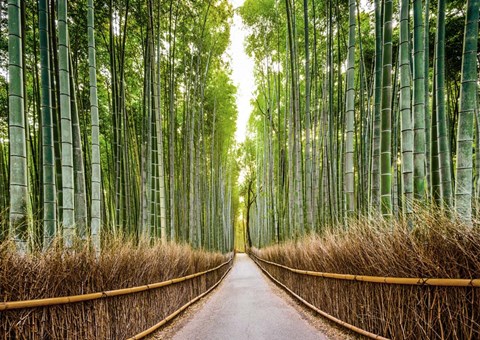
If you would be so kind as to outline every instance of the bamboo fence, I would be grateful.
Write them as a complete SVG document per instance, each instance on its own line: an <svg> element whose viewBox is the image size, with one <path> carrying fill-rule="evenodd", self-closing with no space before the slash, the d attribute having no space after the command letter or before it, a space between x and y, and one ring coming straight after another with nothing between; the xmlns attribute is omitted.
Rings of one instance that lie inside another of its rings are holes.
<svg viewBox="0 0 480 340"><path fill-rule="evenodd" d="M24 338L37 339L46 338L60 339L65 337L78 339L111 338L130 338L132 333L136 335L131 339L139 339L153 332L176 316L182 311L214 289L223 279L231 268L233 257L213 268L200 272L160 282L133 287L86 294L19 301L0 302L0 332L4 334L0 338ZM138 332L154 318L166 315L161 321L144 331ZM123 324L121 319L125 319Z"/></svg>
<svg viewBox="0 0 480 340"><path fill-rule="evenodd" d="M360 275L329 273L310 271L293 268L270 261L265 260L260 258L254 254L250 254L260 261L277 267L282 268L294 273L312 276L332 279L354 281L375 283L403 285L428 286L468 287L480 287L480 279L462 279L440 278L416 278L394 277L385 277Z"/></svg>
<svg viewBox="0 0 480 340"><path fill-rule="evenodd" d="M249 254L265 274L308 307L330 320L352 331L373 339L389 339L446 338L473 339L480 335L480 327L478 317L474 311L479 302L477 289L480 285L480 279L420 278L386 277L318 272L293 268L274 262L263 259L254 254ZM260 264L270 265L270 271ZM319 278L326 279L318 282Z"/></svg>
<svg viewBox="0 0 480 340"><path fill-rule="evenodd" d="M218 286L231 269L231 265L227 270L217 282L210 288L205 292L196 297L168 316L153 326L146 330L132 337L127 340L134 340L143 338L148 335L152 333L173 319L183 311L191 305L205 296Z"/></svg>

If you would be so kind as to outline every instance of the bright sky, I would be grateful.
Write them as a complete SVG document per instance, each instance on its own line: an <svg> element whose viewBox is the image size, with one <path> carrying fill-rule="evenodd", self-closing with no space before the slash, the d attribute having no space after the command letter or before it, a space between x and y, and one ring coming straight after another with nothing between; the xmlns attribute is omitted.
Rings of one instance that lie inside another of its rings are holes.
<svg viewBox="0 0 480 340"><path fill-rule="evenodd" d="M247 29L244 25L240 16L236 11L234 15L233 22L230 32L230 45L227 50L227 54L230 56L233 82L237 87L236 103L238 108L237 129L235 135L236 142L240 143L245 140L248 121L252 110L251 101L253 98L253 92L255 88L254 75L254 63L252 59L247 56L244 45L247 34ZM245 0L229 0L235 10L244 4ZM373 10L373 6L366 0L361 0L361 8L369 10Z"/></svg>
<svg viewBox="0 0 480 340"><path fill-rule="evenodd" d="M237 127L235 138L239 144L245 140L247 125L252 108L250 102L253 97L253 92L255 87L253 70L254 66L253 60L247 56L244 45L247 34L247 30L243 23L240 15L235 11L230 33L230 45L227 52L231 59L232 75L233 81L237 88L236 102L238 110ZM245 0L229 0L235 9L241 6Z"/></svg>

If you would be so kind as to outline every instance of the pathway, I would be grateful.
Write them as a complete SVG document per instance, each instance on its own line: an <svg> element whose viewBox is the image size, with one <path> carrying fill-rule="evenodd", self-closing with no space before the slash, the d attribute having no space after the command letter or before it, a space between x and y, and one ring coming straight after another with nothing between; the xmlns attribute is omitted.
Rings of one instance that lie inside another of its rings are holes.
<svg viewBox="0 0 480 340"><path fill-rule="evenodd" d="M297 311L274 293L259 269L251 259L246 254L237 254L234 266L221 285L213 294L203 307L172 339L178 340L197 339L205 340L268 339L300 339L304 340L315 339L325 340L326 337L318 331L299 315Z"/></svg>

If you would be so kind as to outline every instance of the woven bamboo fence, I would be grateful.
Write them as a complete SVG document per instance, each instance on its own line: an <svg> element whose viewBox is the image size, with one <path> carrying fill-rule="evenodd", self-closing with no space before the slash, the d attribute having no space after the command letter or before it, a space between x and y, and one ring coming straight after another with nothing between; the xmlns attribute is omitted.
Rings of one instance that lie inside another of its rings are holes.
<svg viewBox="0 0 480 340"><path fill-rule="evenodd" d="M480 279L405 278L368 276L317 272L293 268L260 258L253 253L250 254L259 267L269 276L308 306L329 319L360 334L371 338L382 339L480 339Z"/></svg>
<svg viewBox="0 0 480 340"><path fill-rule="evenodd" d="M151 333L177 315L187 307L211 291L223 278L232 267L232 258L211 269L174 279L140 286L79 295L20 301L0 302L0 334L3 339L122 339L130 338L139 339Z"/></svg>

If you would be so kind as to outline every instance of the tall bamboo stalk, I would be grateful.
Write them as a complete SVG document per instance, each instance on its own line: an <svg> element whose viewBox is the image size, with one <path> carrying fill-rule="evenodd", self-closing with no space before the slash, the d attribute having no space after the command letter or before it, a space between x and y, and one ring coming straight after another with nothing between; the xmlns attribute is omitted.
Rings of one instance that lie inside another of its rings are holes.
<svg viewBox="0 0 480 340"><path fill-rule="evenodd" d="M437 22L437 26L435 62L435 88L436 104L438 149L439 159L442 203L447 207L451 207L453 203L451 166L452 162L450 148L447 124L447 116L445 108L445 0L438 0Z"/></svg>
<svg viewBox="0 0 480 340"><path fill-rule="evenodd" d="M391 155L392 135L392 55L392 22L393 4L392 0L385 0L384 7L383 42L383 52L382 63L383 67L382 78L381 122L381 136L380 140L381 148L380 162L381 178L380 186L381 196L381 211L384 216L388 216L392 215L392 159Z"/></svg>
<svg viewBox="0 0 480 340"><path fill-rule="evenodd" d="M41 0L38 2L39 22L40 48L41 76L42 87L41 91L42 129L42 158L43 170L42 174L43 188L43 248L48 249L56 235L57 229L57 220L55 164L55 156L53 134L53 120L51 106L50 62L50 54L48 30L48 25L49 21L48 14L48 0Z"/></svg>
<svg viewBox="0 0 480 340"><path fill-rule="evenodd" d="M467 0L467 7L463 51L461 81L460 106L458 126L457 145L456 181L455 188L455 208L459 217L468 224L472 224L472 181L473 177L472 164L473 126L473 119L475 110L478 110L477 103L477 86L478 76L476 68L477 62L476 58L478 38L479 0Z"/></svg>
<svg viewBox="0 0 480 340"><path fill-rule="evenodd" d="M98 254L101 249L101 227L102 223L101 214L101 184L102 180L101 173L99 135L99 117L98 106L97 83L97 75L95 39L94 14L95 12L93 0L88 0L88 12L87 16L88 38L89 66L90 105L92 133L92 143L91 156L92 160L91 187L91 239L94 250Z"/></svg>
<svg viewBox="0 0 480 340"><path fill-rule="evenodd" d="M402 174L402 199L405 214L411 214L413 210L414 178L414 137L411 110L411 89L409 43L409 0L402 0L400 10L400 66L400 98L399 107L401 118L401 144L402 162L401 166ZM424 141L418 145L424 145Z"/></svg>
<svg viewBox="0 0 480 340"><path fill-rule="evenodd" d="M370 188L370 205L371 209L378 210L380 209L380 146L381 124L381 109L382 87L383 37L383 22L382 7L383 1L379 0L375 0L375 57L374 72L375 76L374 81L374 104L372 124L372 150Z"/></svg>
<svg viewBox="0 0 480 340"><path fill-rule="evenodd" d="M310 108L311 86L310 72L309 31L308 4L308 0L304 0L304 24L305 44L304 42L305 50L305 133L306 137L305 156L305 181L306 185L305 189L306 205L305 203L307 222L307 226L310 231L314 230L313 219L312 192L312 175L311 142L311 134L310 130L311 120Z"/></svg>
<svg viewBox="0 0 480 340"><path fill-rule="evenodd" d="M422 0L414 0L413 5L413 20L414 24L413 45L413 103L414 147L414 189L416 198L422 200L425 194L425 128L425 81L425 33L423 19Z"/></svg>
<svg viewBox="0 0 480 340"><path fill-rule="evenodd" d="M346 134L345 157L345 191L346 211L348 216L352 216L355 211L355 185L354 162L354 140L355 118L355 78L354 80L355 72L354 66L355 62L355 30L356 22L355 9L356 7L355 0L349 0L349 28L348 47L346 93Z"/></svg>
<svg viewBox="0 0 480 340"><path fill-rule="evenodd" d="M29 216L29 190L27 160L26 121L24 102L24 71L22 52L22 40L24 36L22 31L21 14L21 1L17 0L8 0L8 25L9 77L10 81L9 86L9 134L10 144L9 159L10 181L10 210L9 214L10 224L10 236L14 241L18 251L22 252L26 252L27 248L27 244Z"/></svg>
<svg viewBox="0 0 480 340"><path fill-rule="evenodd" d="M62 209L62 214L63 240L66 247L71 247L76 233L75 225L74 187L72 124L70 102L69 46L68 41L67 0L59 0L58 5L59 68L60 105L61 119L62 162L62 192L63 196Z"/></svg>

